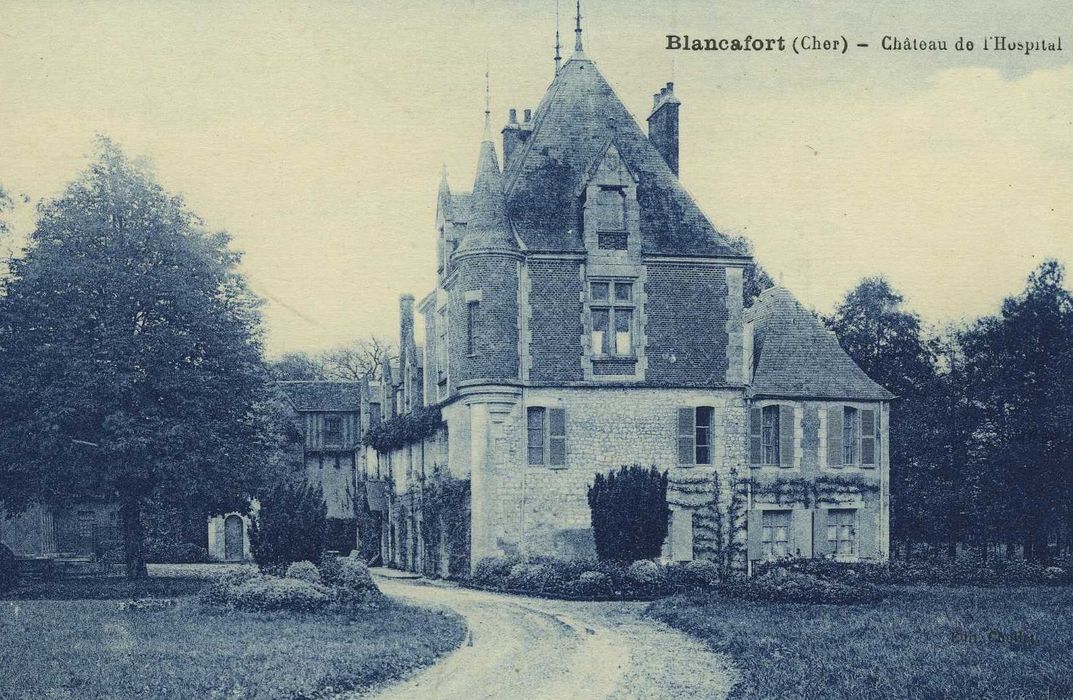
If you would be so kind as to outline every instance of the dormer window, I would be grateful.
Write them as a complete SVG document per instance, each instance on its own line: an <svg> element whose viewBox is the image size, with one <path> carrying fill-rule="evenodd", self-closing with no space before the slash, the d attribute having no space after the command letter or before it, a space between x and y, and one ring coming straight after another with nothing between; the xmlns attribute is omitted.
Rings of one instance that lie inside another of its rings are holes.
<svg viewBox="0 0 1073 700"><path fill-rule="evenodd" d="M604 232L621 232L626 230L626 213L625 209L626 195L623 187L611 186L600 186L596 193L595 212L597 231Z"/></svg>

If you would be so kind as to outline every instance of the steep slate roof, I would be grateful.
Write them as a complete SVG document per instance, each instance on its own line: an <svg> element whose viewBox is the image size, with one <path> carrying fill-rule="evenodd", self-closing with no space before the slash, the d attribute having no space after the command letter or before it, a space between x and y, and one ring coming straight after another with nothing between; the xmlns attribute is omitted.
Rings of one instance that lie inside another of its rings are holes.
<svg viewBox="0 0 1073 700"><path fill-rule="evenodd" d="M833 333L829 332L815 316L805 308L785 288L775 287L764 291L745 313L745 322L754 322L754 375L751 389L754 396L800 397L869 400L890 400L894 395L870 379L853 361L841 347Z"/></svg>
<svg viewBox="0 0 1073 700"><path fill-rule="evenodd" d="M360 411L360 382L326 381L282 381L277 383L290 400L295 409L300 412L321 411Z"/></svg>
<svg viewBox="0 0 1073 700"><path fill-rule="evenodd" d="M534 114L532 134L512 157L506 172L507 210L516 232L530 251L583 251L578 194L581 178L609 141L613 142L632 172L637 175L641 220L642 252L675 255L746 257L725 236L714 229L592 62L581 53L577 53L561 68Z"/></svg>

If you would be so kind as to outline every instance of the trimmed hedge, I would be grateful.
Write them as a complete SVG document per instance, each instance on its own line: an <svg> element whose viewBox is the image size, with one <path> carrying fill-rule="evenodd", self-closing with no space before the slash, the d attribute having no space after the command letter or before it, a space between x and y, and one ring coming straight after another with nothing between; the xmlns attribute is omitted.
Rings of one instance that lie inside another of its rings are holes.
<svg viewBox="0 0 1073 700"><path fill-rule="evenodd" d="M856 604L877 602L885 597L884 593L874 586L864 583L850 584L827 580L812 575L781 570L773 570L763 575L721 582L715 589L719 595L751 601L816 604Z"/></svg>
<svg viewBox="0 0 1073 700"><path fill-rule="evenodd" d="M879 585L965 585L984 586L1067 585L1073 583L1073 562L1058 561L1056 566L1047 567L1041 564L1019 560L985 562L976 558L964 558L956 559L934 558L909 561L896 560L888 562L839 562L828 559L791 559L759 564L754 568L754 574L759 575L775 570L783 570L815 576L827 580L853 584L864 583Z"/></svg>

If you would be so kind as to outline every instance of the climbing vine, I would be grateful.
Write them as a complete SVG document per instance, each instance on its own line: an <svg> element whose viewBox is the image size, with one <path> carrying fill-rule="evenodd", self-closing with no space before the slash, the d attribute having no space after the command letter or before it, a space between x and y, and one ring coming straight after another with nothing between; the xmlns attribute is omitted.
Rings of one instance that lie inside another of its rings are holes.
<svg viewBox="0 0 1073 700"><path fill-rule="evenodd" d="M745 480L752 489L753 498L769 499L777 504L798 504L807 508L826 503L838 503L846 496L873 494L879 492L879 485L873 480L868 480L858 476L832 476L825 475L812 478L797 477L791 478L760 479L752 478Z"/></svg>
<svg viewBox="0 0 1073 700"><path fill-rule="evenodd" d="M364 445L371 447L380 453L390 452L435 436L438 430L444 425L439 404L420 408L411 413L393 418L367 431L362 440Z"/></svg>
<svg viewBox="0 0 1073 700"><path fill-rule="evenodd" d="M429 479L425 481L421 491L421 532L424 545L424 573L435 576L446 575L451 577L469 574L469 549L471 493L469 480L455 478L438 466ZM443 555L446 557L446 573L441 565Z"/></svg>

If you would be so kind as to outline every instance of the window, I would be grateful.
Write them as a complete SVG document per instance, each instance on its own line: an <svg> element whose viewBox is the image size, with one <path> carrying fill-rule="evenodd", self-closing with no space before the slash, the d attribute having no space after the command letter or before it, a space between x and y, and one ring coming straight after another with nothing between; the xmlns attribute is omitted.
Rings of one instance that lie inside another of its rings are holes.
<svg viewBox="0 0 1073 700"><path fill-rule="evenodd" d="M875 467L878 463L880 433L879 426L879 413L874 409L860 408L842 405L833 405L828 407L827 418L827 462L830 467L854 466Z"/></svg>
<svg viewBox="0 0 1073 700"><path fill-rule="evenodd" d="M843 416L843 463L847 465L853 465L857 463L859 433L858 416L858 412L856 408L845 406Z"/></svg>
<svg viewBox="0 0 1073 700"><path fill-rule="evenodd" d="M448 328L446 307L438 312L436 320L438 337L437 350L437 383L440 384L446 383L447 379L448 359Z"/></svg>
<svg viewBox="0 0 1073 700"><path fill-rule="evenodd" d="M626 227L626 218L625 211L626 195L624 189L619 187L613 187L601 186L596 194L595 209L597 231L609 231L613 232L624 231Z"/></svg>
<svg viewBox="0 0 1073 700"><path fill-rule="evenodd" d="M714 408L707 406L699 407L686 407L678 409L678 458L680 464L713 464L713 430Z"/></svg>
<svg viewBox="0 0 1073 700"><path fill-rule="evenodd" d="M754 466L772 466L793 467L795 462L795 421L793 405L774 404L750 409L750 463Z"/></svg>
<svg viewBox="0 0 1073 700"><path fill-rule="evenodd" d="M565 466L566 441L565 432L565 410L557 408L531 407L527 409L527 446L528 464L534 465Z"/></svg>
<svg viewBox="0 0 1073 700"><path fill-rule="evenodd" d="M775 559L789 556L790 552L789 540L791 515L791 511L769 511L762 512L762 531L761 542L763 559Z"/></svg>
<svg viewBox="0 0 1073 700"><path fill-rule="evenodd" d="M634 354L633 332L634 314L633 281L592 281L590 285L590 297L592 332L592 351L594 355L628 357Z"/></svg>
<svg viewBox="0 0 1073 700"><path fill-rule="evenodd" d="M477 340L476 336L477 328L477 319L479 302L472 301L467 303L466 328L466 346L468 355L473 355L477 353Z"/></svg>
<svg viewBox="0 0 1073 700"><path fill-rule="evenodd" d="M827 514L827 538L829 546L829 550L837 556L853 555L856 553L855 530L856 511L852 509L828 509Z"/></svg>
<svg viewBox="0 0 1073 700"><path fill-rule="evenodd" d="M331 415L323 417L323 445L329 447L340 447L343 443L343 416Z"/></svg>

